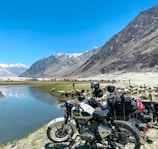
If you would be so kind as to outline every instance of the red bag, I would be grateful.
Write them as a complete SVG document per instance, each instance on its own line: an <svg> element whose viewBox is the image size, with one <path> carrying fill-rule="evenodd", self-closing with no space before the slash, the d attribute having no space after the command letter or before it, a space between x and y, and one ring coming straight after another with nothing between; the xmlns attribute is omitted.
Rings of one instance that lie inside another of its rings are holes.
<svg viewBox="0 0 158 149"><path fill-rule="evenodd" d="M138 107L138 111L137 109L138 112L143 112L145 108L145 107L142 103L142 102L137 101L136 103Z"/></svg>

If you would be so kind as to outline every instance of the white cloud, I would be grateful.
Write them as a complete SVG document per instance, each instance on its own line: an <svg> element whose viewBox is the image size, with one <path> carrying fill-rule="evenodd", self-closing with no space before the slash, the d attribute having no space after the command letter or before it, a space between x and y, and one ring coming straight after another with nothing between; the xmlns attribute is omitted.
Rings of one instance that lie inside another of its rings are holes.
<svg viewBox="0 0 158 149"><path fill-rule="evenodd" d="M92 48L96 49L99 47L95 46Z"/></svg>

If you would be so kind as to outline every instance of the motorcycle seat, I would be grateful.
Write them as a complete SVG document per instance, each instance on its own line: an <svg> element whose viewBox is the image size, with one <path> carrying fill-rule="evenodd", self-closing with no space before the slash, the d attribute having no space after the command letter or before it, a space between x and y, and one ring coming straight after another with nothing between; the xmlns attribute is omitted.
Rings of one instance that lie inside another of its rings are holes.
<svg viewBox="0 0 158 149"><path fill-rule="evenodd" d="M94 111L93 114L93 118L100 120L101 120L105 119L109 117L110 112L107 108L106 110Z"/></svg>

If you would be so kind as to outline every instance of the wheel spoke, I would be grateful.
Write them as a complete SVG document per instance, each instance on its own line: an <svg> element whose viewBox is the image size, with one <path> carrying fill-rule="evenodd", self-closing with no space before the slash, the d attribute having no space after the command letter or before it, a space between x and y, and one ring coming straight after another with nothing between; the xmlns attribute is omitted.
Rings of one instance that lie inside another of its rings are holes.
<svg viewBox="0 0 158 149"><path fill-rule="evenodd" d="M72 127L68 126L68 130L70 131L65 130L63 133L63 128L64 124L63 126L64 123L60 123L62 124L57 124L57 125L51 128L48 128L47 133L48 138L52 141L58 142L62 142L68 140L70 135L71 137L73 133Z"/></svg>

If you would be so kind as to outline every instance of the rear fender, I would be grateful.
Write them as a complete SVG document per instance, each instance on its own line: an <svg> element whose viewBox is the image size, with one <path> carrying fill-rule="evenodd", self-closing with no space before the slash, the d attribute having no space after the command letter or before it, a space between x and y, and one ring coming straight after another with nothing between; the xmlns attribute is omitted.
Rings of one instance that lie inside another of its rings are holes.
<svg viewBox="0 0 158 149"><path fill-rule="evenodd" d="M114 120L114 124L115 122L118 123L126 125L132 129L133 129L133 130L137 135L139 138L139 140L141 144L145 144L145 138L141 137L141 133L137 128L135 125L135 122L132 120L126 121Z"/></svg>

